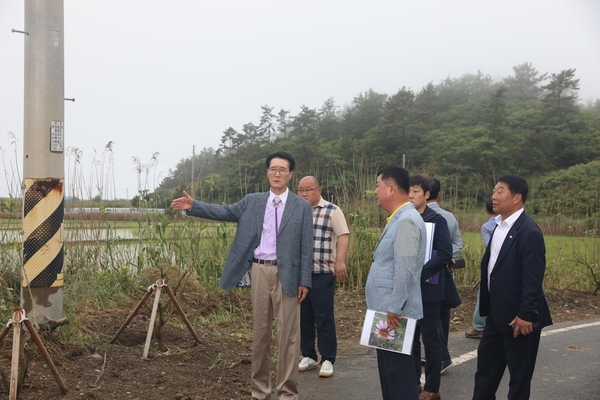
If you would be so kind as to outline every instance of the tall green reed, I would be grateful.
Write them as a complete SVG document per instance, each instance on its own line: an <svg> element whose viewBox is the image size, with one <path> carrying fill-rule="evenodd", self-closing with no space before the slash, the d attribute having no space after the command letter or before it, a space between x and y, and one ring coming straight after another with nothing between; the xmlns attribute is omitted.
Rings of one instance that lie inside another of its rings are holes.
<svg viewBox="0 0 600 400"><path fill-rule="evenodd" d="M361 216L356 213L350 215L350 231L349 248L346 262L348 274L348 279L339 285L346 289L360 289L364 287L371 265L373 252L378 239L377 230L372 227L372 219L370 215Z"/></svg>

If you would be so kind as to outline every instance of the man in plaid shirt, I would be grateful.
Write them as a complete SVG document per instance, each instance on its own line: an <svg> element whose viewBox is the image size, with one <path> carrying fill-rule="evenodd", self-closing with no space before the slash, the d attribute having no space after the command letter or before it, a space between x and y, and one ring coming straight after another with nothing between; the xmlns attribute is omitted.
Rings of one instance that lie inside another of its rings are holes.
<svg viewBox="0 0 600 400"><path fill-rule="evenodd" d="M343 213L339 207L334 204L324 200L321 196L321 190L318 180L312 176L307 176L300 181L298 187L298 194L310 202L313 210L314 234L314 246L312 286L306 298L301 304L301 347L302 359L299 364L299 371L305 371L318 368L319 364L315 346L315 337L318 341L318 349L321 356L321 367L319 377L329 377L333 375L333 365L335 361L337 349L337 344L334 315L334 295L337 281L344 281L347 277L345 262L348 245L349 230Z"/></svg>

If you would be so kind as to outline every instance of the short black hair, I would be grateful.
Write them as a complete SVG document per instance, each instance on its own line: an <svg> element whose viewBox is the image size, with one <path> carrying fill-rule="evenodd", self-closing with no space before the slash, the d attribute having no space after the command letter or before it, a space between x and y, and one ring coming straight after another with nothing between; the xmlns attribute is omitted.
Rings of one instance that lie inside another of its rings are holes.
<svg viewBox="0 0 600 400"><path fill-rule="evenodd" d="M382 168L377 172L377 176L381 176L382 181L393 180L394 183L408 195L410 188L409 182L410 178L409 174L407 170L399 166L395 165L389 165Z"/></svg>
<svg viewBox="0 0 600 400"><path fill-rule="evenodd" d="M431 187L430 180L427 178L421 175L412 175L414 176L410 176L409 183L410 187L415 186L420 186L422 189L424 193L429 192L430 193L429 198L431 198Z"/></svg>
<svg viewBox="0 0 600 400"><path fill-rule="evenodd" d="M267 170L270 166L270 163L273 158L279 158L287 160L289 163L289 169L290 171L294 171L295 167L295 160L292 155L286 152L282 151L278 151L269 155L266 159L266 166Z"/></svg>
<svg viewBox="0 0 600 400"><path fill-rule="evenodd" d="M493 203L491 198L488 198L485 203L486 210L489 214L496 215L496 212L494 212L493 207Z"/></svg>
<svg viewBox="0 0 600 400"><path fill-rule="evenodd" d="M440 181L438 179L434 178L429 178L431 190L430 191L430 195L429 200L434 200L438 198L440 193L441 189Z"/></svg>
<svg viewBox="0 0 600 400"><path fill-rule="evenodd" d="M524 178L517 175L506 175L499 178L498 182L506 183L512 195L521 194L522 198L522 202L524 205L527 198L528 192L528 183Z"/></svg>

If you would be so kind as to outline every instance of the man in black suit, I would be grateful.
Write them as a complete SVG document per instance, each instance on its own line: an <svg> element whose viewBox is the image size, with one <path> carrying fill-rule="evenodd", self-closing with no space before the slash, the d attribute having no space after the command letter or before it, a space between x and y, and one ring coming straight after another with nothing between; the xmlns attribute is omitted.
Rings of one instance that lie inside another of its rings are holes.
<svg viewBox="0 0 600 400"><path fill-rule="evenodd" d="M500 177L494 189L492 199L494 212L501 216L481 263L481 274L480 315L488 317L478 349L478 357L473 400L485 400L496 399L495 394L507 365L510 375L508 399L529 399L531 382L536 360L541 334L541 328L553 324L542 287L546 264L544 239L541 230L524 211L523 207L528 195L528 184L524 178L514 175Z"/></svg>
<svg viewBox="0 0 600 400"><path fill-rule="evenodd" d="M415 362L419 400L441 400L440 389L442 357L442 331L440 315L442 303L445 297L445 268L452 262L452 241L445 218L426 205L431 191L429 179L419 175L410 176L410 186L409 199L420 214L424 222L434 223L432 250L431 257L424 265L421 276L421 293L423 305L423 317L417 323L413 345L413 358ZM422 338L426 357L425 368L425 385L421 387L420 380L422 368L420 335Z"/></svg>

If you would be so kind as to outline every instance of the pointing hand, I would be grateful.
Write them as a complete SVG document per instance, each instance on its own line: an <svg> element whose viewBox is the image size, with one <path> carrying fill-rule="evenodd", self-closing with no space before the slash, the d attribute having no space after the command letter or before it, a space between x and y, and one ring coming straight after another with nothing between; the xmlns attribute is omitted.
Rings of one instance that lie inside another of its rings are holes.
<svg viewBox="0 0 600 400"><path fill-rule="evenodd" d="M171 207L175 210L189 210L191 209L193 204L193 200L186 191L183 191L183 197L177 198L172 201Z"/></svg>

